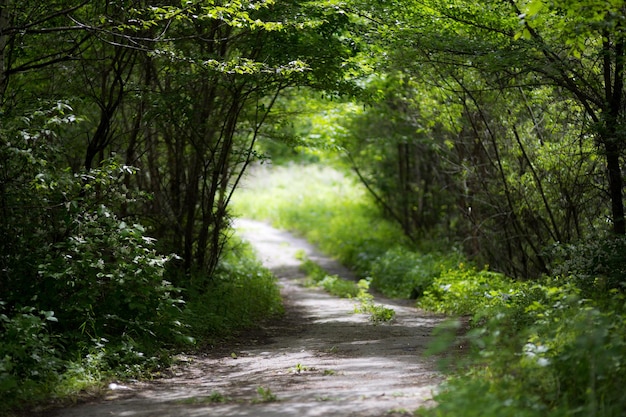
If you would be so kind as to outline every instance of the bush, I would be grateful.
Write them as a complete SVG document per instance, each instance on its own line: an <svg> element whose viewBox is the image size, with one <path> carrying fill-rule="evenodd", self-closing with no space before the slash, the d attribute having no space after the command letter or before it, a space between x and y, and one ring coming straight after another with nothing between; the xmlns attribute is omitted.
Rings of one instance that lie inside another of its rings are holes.
<svg viewBox="0 0 626 417"><path fill-rule="evenodd" d="M3 166L0 176L0 204L4 209L0 224L0 288L3 304L0 316L0 382L2 406L10 407L25 398L32 404L43 395L71 392L71 380L93 380L115 370L124 375L136 375L163 362L162 349L185 338L178 323L181 300L179 291L164 280L165 265L172 257L158 254L153 241L135 220L114 215L132 207L134 196L124 187L124 180L136 170L112 160L105 161L98 169L73 173L68 166L67 158L59 132L77 120L66 103L59 102L46 109L34 111L21 117L6 115L0 128L0 156ZM89 374L83 378L78 375L82 369Z"/></svg>
<svg viewBox="0 0 626 417"><path fill-rule="evenodd" d="M574 244L555 244L552 249L553 265L551 273L556 276L567 277L569 281L573 281L584 293L586 297L594 298L606 296L613 289L626 291L626 237L620 236L606 236L592 239Z"/></svg>
<svg viewBox="0 0 626 417"><path fill-rule="evenodd" d="M102 339L119 340L120 336L126 336L149 345L174 342L181 333L176 323L180 314L178 307L182 302L177 290L164 278L165 266L172 256L158 255L153 247L153 239L145 236L143 226L136 224L130 225L118 220L108 208L101 206L98 211L77 216L73 233L65 240L51 246L47 257L39 267L42 284L40 291L43 300L50 302L49 308L55 309L60 328L85 342Z"/></svg>
<svg viewBox="0 0 626 417"><path fill-rule="evenodd" d="M429 310L444 313L460 315L472 315L492 306L506 304L517 292L519 284L512 281L501 274L485 270L480 270L462 263L456 267L442 272L424 292L424 297L417 301L418 306Z"/></svg>

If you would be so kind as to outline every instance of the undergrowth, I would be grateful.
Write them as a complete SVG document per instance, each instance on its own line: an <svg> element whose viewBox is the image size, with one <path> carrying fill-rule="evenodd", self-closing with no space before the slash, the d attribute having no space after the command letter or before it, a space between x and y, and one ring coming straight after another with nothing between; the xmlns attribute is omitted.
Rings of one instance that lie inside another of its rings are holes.
<svg viewBox="0 0 626 417"><path fill-rule="evenodd" d="M59 321L54 312L25 307L11 313L6 308L4 302L0 301L0 416L37 406L43 407L52 402L56 404L72 403L87 393L101 392L109 381L152 377L170 364L173 353L182 350L200 349L222 338L228 337L263 320L283 312L282 300L274 276L259 264L248 245L233 239L215 274L211 277L196 276L191 280L197 284L176 300L185 301L177 316L167 317L177 322L173 325L177 338L168 343L162 340L140 341L128 334L116 340L95 336L79 350L64 351L65 336L55 331ZM85 332L93 331L93 327L84 328ZM152 326L165 325L153 322Z"/></svg>
<svg viewBox="0 0 626 417"><path fill-rule="evenodd" d="M454 316L470 317L470 330L458 337L460 325L447 323L435 340L432 351L441 353L456 345L470 346L470 352L452 370L451 378L439 390L435 397L437 407L416 410L416 415L427 417L479 416L483 417L522 416L579 416L616 417L626 413L626 400L621 389L626 383L626 297L623 291L623 260L616 254L621 252L622 242L611 245L583 241L578 247L559 248L564 263L553 267L554 276L534 281L517 281L467 261L454 249L424 253L408 243L398 228L383 219L361 188L353 181L330 169L311 166L289 166L262 172L261 182L249 182L248 191L239 194L236 206L240 215L269 220L279 227L297 231L356 271L363 282L390 296L417 298L418 307ZM436 242L422 242L422 247L442 247ZM606 251L619 245L620 251Z"/></svg>

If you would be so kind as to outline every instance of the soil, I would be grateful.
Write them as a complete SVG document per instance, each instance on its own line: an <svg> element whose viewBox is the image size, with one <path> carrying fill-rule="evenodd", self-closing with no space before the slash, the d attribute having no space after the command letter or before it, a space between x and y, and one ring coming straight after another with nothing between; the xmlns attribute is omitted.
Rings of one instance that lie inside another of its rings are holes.
<svg viewBox="0 0 626 417"><path fill-rule="evenodd" d="M393 323L374 325L366 315L354 313L355 301L333 297L318 289L307 288L302 285L303 275L295 255L299 249L331 273L350 279L355 279L352 273L330 258L323 256L306 241L286 232L279 231L264 223L247 220L237 220L236 227L239 233L254 246L261 260L279 278L286 311L285 316L243 334L239 339L211 350L202 355L181 356L179 364L172 368L168 377L147 381L109 385L109 390L96 400L70 408L46 412L49 417L189 417L213 416L300 417L327 416L393 416L410 415L418 407L432 405L432 395L443 378L436 370L436 359L425 357L432 330L443 319L412 307L411 302L376 298L376 302L397 311Z"/></svg>

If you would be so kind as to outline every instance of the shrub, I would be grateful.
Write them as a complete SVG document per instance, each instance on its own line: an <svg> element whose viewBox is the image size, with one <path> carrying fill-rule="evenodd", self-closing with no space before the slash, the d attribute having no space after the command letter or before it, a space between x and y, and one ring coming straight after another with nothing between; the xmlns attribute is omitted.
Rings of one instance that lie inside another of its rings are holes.
<svg viewBox="0 0 626 417"><path fill-rule="evenodd" d="M428 310L450 314L465 315L473 315L482 310L487 306L506 304L516 293L519 285L501 274L489 271L485 269L480 270L462 263L456 267L442 272L424 292L424 297L418 301L417 305Z"/></svg>
<svg viewBox="0 0 626 417"><path fill-rule="evenodd" d="M439 405L434 410L420 410L423 415L444 417L462 414L469 416L535 415L558 416L621 416L626 405L621 388L626 381L626 370L623 364L626 353L626 329L624 315L617 311L603 313L594 306L592 301L579 298L579 289L574 286L553 286L549 280L544 283L523 285L507 301L485 305L480 314L481 320L474 322L478 327L466 335L473 349L474 365L456 377L435 398Z"/></svg>
<svg viewBox="0 0 626 417"><path fill-rule="evenodd" d="M165 265L173 257L159 255L154 248L154 240L146 236L142 225L122 222L105 206L100 206L97 211L81 213L76 215L72 232L65 240L51 245L44 261L39 266L39 273L42 278L40 291L42 302L49 303L48 308L54 309L59 320L59 327L68 334L73 334L77 341L89 345L92 340L106 339L110 341L119 340L123 336L137 341L146 346L174 343L181 334L181 328L176 324L180 314L178 307L182 302L177 289L164 279Z"/></svg>
<svg viewBox="0 0 626 417"><path fill-rule="evenodd" d="M78 373L83 370L95 377L117 367L126 375L136 375L139 368L151 367L162 360L161 349L183 339L182 327L178 326L180 295L164 278L165 265L172 257L158 254L153 241L135 220L114 215L122 208L131 208L134 196L124 187L124 180L135 170L111 160L104 161L98 169L73 173L69 166L60 133L66 126L78 120L66 103L58 102L49 109L38 110L20 117L8 115L0 128L0 157L3 167L0 177L0 202L4 209L0 224L0 285L4 306L0 318L0 384L3 394L35 402L43 392L52 396L57 382L67 388L68 381L81 379Z"/></svg>
<svg viewBox="0 0 626 417"><path fill-rule="evenodd" d="M626 237L620 236L609 236L596 238L574 244L558 244L553 246L551 253L553 260L552 274L556 276L568 277L568 281L572 281L583 291L585 296L590 298L605 297L611 289L626 290Z"/></svg>

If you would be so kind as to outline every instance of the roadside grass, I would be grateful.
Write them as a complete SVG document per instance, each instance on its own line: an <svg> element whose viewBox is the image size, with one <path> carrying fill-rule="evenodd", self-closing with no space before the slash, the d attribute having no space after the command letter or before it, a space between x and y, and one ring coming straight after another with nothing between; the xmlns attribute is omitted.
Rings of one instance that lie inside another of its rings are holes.
<svg viewBox="0 0 626 417"><path fill-rule="evenodd" d="M346 176L331 168L315 165L291 165L274 167L260 166L254 167L246 180L233 199L233 212L237 216L269 221L278 228L298 232L326 253L332 253L334 257L344 264L351 267L360 277L369 275L371 261L383 254L393 245L408 243L401 230L394 224L383 219L363 188L358 185L355 179Z"/></svg>
<svg viewBox="0 0 626 417"><path fill-rule="evenodd" d="M178 404L190 405L207 404L221 404L233 402L235 401L233 399L217 391L213 391L210 395L206 396L196 397L191 397L182 399L175 402Z"/></svg>
<svg viewBox="0 0 626 417"><path fill-rule="evenodd" d="M251 399L235 398L227 396L218 391L214 391L207 396L191 397L175 401L176 404L187 405L223 404L242 404L249 403L254 404L276 402L280 400L270 389L260 385L256 390L257 396Z"/></svg>
<svg viewBox="0 0 626 417"><path fill-rule="evenodd" d="M275 402L279 401L279 398L270 390L272 389L262 386L258 386L257 391L258 397L252 401L254 402L252 403L264 403Z"/></svg>
<svg viewBox="0 0 626 417"><path fill-rule="evenodd" d="M302 261L300 269L307 274L305 285L311 287L320 287L329 293L338 297L345 298L354 298L358 296L360 291L359 285L353 281L343 279L336 275L331 275L316 263L307 258L303 251L296 254L298 259Z"/></svg>
<svg viewBox="0 0 626 417"><path fill-rule="evenodd" d="M298 232L351 268L367 283L388 296L417 298L416 305L431 311L470 318L470 330L458 336L460 324L446 323L439 331L430 350L434 354L445 352L460 345L469 346L468 356L455 367L447 367L450 377L433 398L437 404L434 408L416 410L414 415L425 417L479 416L483 417L522 416L575 417L580 416L615 417L625 415L626 399L622 390L626 382L626 295L619 289L607 291L603 285L606 281L596 263L610 255L588 242L577 253L592 253L589 257L571 257L566 273L534 281L517 281L466 260L455 250L424 253L411 246L403 237L401 231L382 216L355 181L328 167L290 165L266 169L248 180L246 189L238 194L235 204L237 215L272 221L275 226ZM610 279L624 282L623 275L617 276L614 268ZM422 247L442 247L436 242L422 242Z"/></svg>

